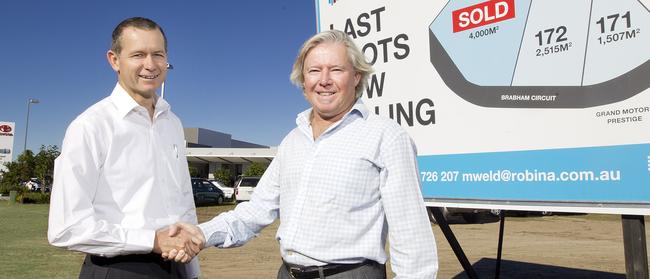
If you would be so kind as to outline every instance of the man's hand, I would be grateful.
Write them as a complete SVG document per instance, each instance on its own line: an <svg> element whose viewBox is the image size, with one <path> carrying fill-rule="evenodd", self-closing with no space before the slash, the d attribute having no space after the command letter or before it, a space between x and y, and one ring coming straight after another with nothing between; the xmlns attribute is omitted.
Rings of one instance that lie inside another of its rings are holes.
<svg viewBox="0 0 650 279"><path fill-rule="evenodd" d="M189 224L183 223L177 223L166 229L157 231L154 246L153 252L160 254L166 259L184 263L189 262L203 247L205 242L202 231L199 228Z"/></svg>
<svg viewBox="0 0 650 279"><path fill-rule="evenodd" d="M203 249L205 244L205 239L201 230L196 226L186 223L179 222L171 226L167 230L159 231L162 233L167 232L167 238L176 239L183 239L184 247L177 246L170 249L162 249L162 257L169 260L173 260L177 262L187 263Z"/></svg>

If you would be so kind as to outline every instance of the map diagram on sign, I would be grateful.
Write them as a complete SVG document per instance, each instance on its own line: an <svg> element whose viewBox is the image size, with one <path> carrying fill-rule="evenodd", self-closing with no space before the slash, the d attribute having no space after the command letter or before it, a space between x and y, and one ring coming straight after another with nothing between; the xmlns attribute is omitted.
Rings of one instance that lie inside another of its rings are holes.
<svg viewBox="0 0 650 279"><path fill-rule="evenodd" d="M625 100L650 88L650 10L638 0L522 0L460 1L454 0L447 3L429 26L430 60L448 87L460 97L473 104L486 107L523 108L583 108L609 104Z"/></svg>

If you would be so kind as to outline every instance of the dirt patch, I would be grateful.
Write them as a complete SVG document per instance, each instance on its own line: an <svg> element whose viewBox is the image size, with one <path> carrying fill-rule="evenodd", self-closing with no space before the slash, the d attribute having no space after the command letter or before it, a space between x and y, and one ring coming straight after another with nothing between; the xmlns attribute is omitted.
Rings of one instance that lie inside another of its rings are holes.
<svg viewBox="0 0 650 279"><path fill-rule="evenodd" d="M501 278L624 278L625 266L621 221L618 215L558 215L550 216L506 217ZM275 278L281 262L279 246L274 237L280 222L276 222L264 229L259 236L242 247L229 249L206 249L199 255L203 274L202 278ZM481 224L452 224L451 227L469 260L475 267L481 278L493 278L498 239L499 223L495 220L482 220L488 222ZM462 268L438 226L432 225L438 247L439 261L439 271L438 278L465 278ZM198 209L200 223L207 220L219 213L234 208L229 206L203 207ZM389 269L389 279L393 277Z"/></svg>

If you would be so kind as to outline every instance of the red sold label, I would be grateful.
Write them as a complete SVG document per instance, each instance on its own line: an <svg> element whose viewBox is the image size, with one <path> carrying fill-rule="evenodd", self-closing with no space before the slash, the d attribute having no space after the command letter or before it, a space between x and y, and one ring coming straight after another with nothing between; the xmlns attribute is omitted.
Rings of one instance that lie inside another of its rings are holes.
<svg viewBox="0 0 650 279"><path fill-rule="evenodd" d="M515 9L514 0L491 0L457 10L452 12L452 19L453 31L454 33L482 26L510 19L515 17Z"/></svg>

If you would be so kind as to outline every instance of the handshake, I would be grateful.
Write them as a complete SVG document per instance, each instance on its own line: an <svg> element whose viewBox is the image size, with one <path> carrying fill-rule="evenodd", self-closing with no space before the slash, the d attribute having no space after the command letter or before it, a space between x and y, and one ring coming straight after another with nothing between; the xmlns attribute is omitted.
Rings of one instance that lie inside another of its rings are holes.
<svg viewBox="0 0 650 279"><path fill-rule="evenodd" d="M183 263L187 263L199 253L204 247L206 241L201 230L197 226L186 223L179 222L172 225L167 228L156 231L154 243L153 252L161 255L165 259Z"/></svg>

